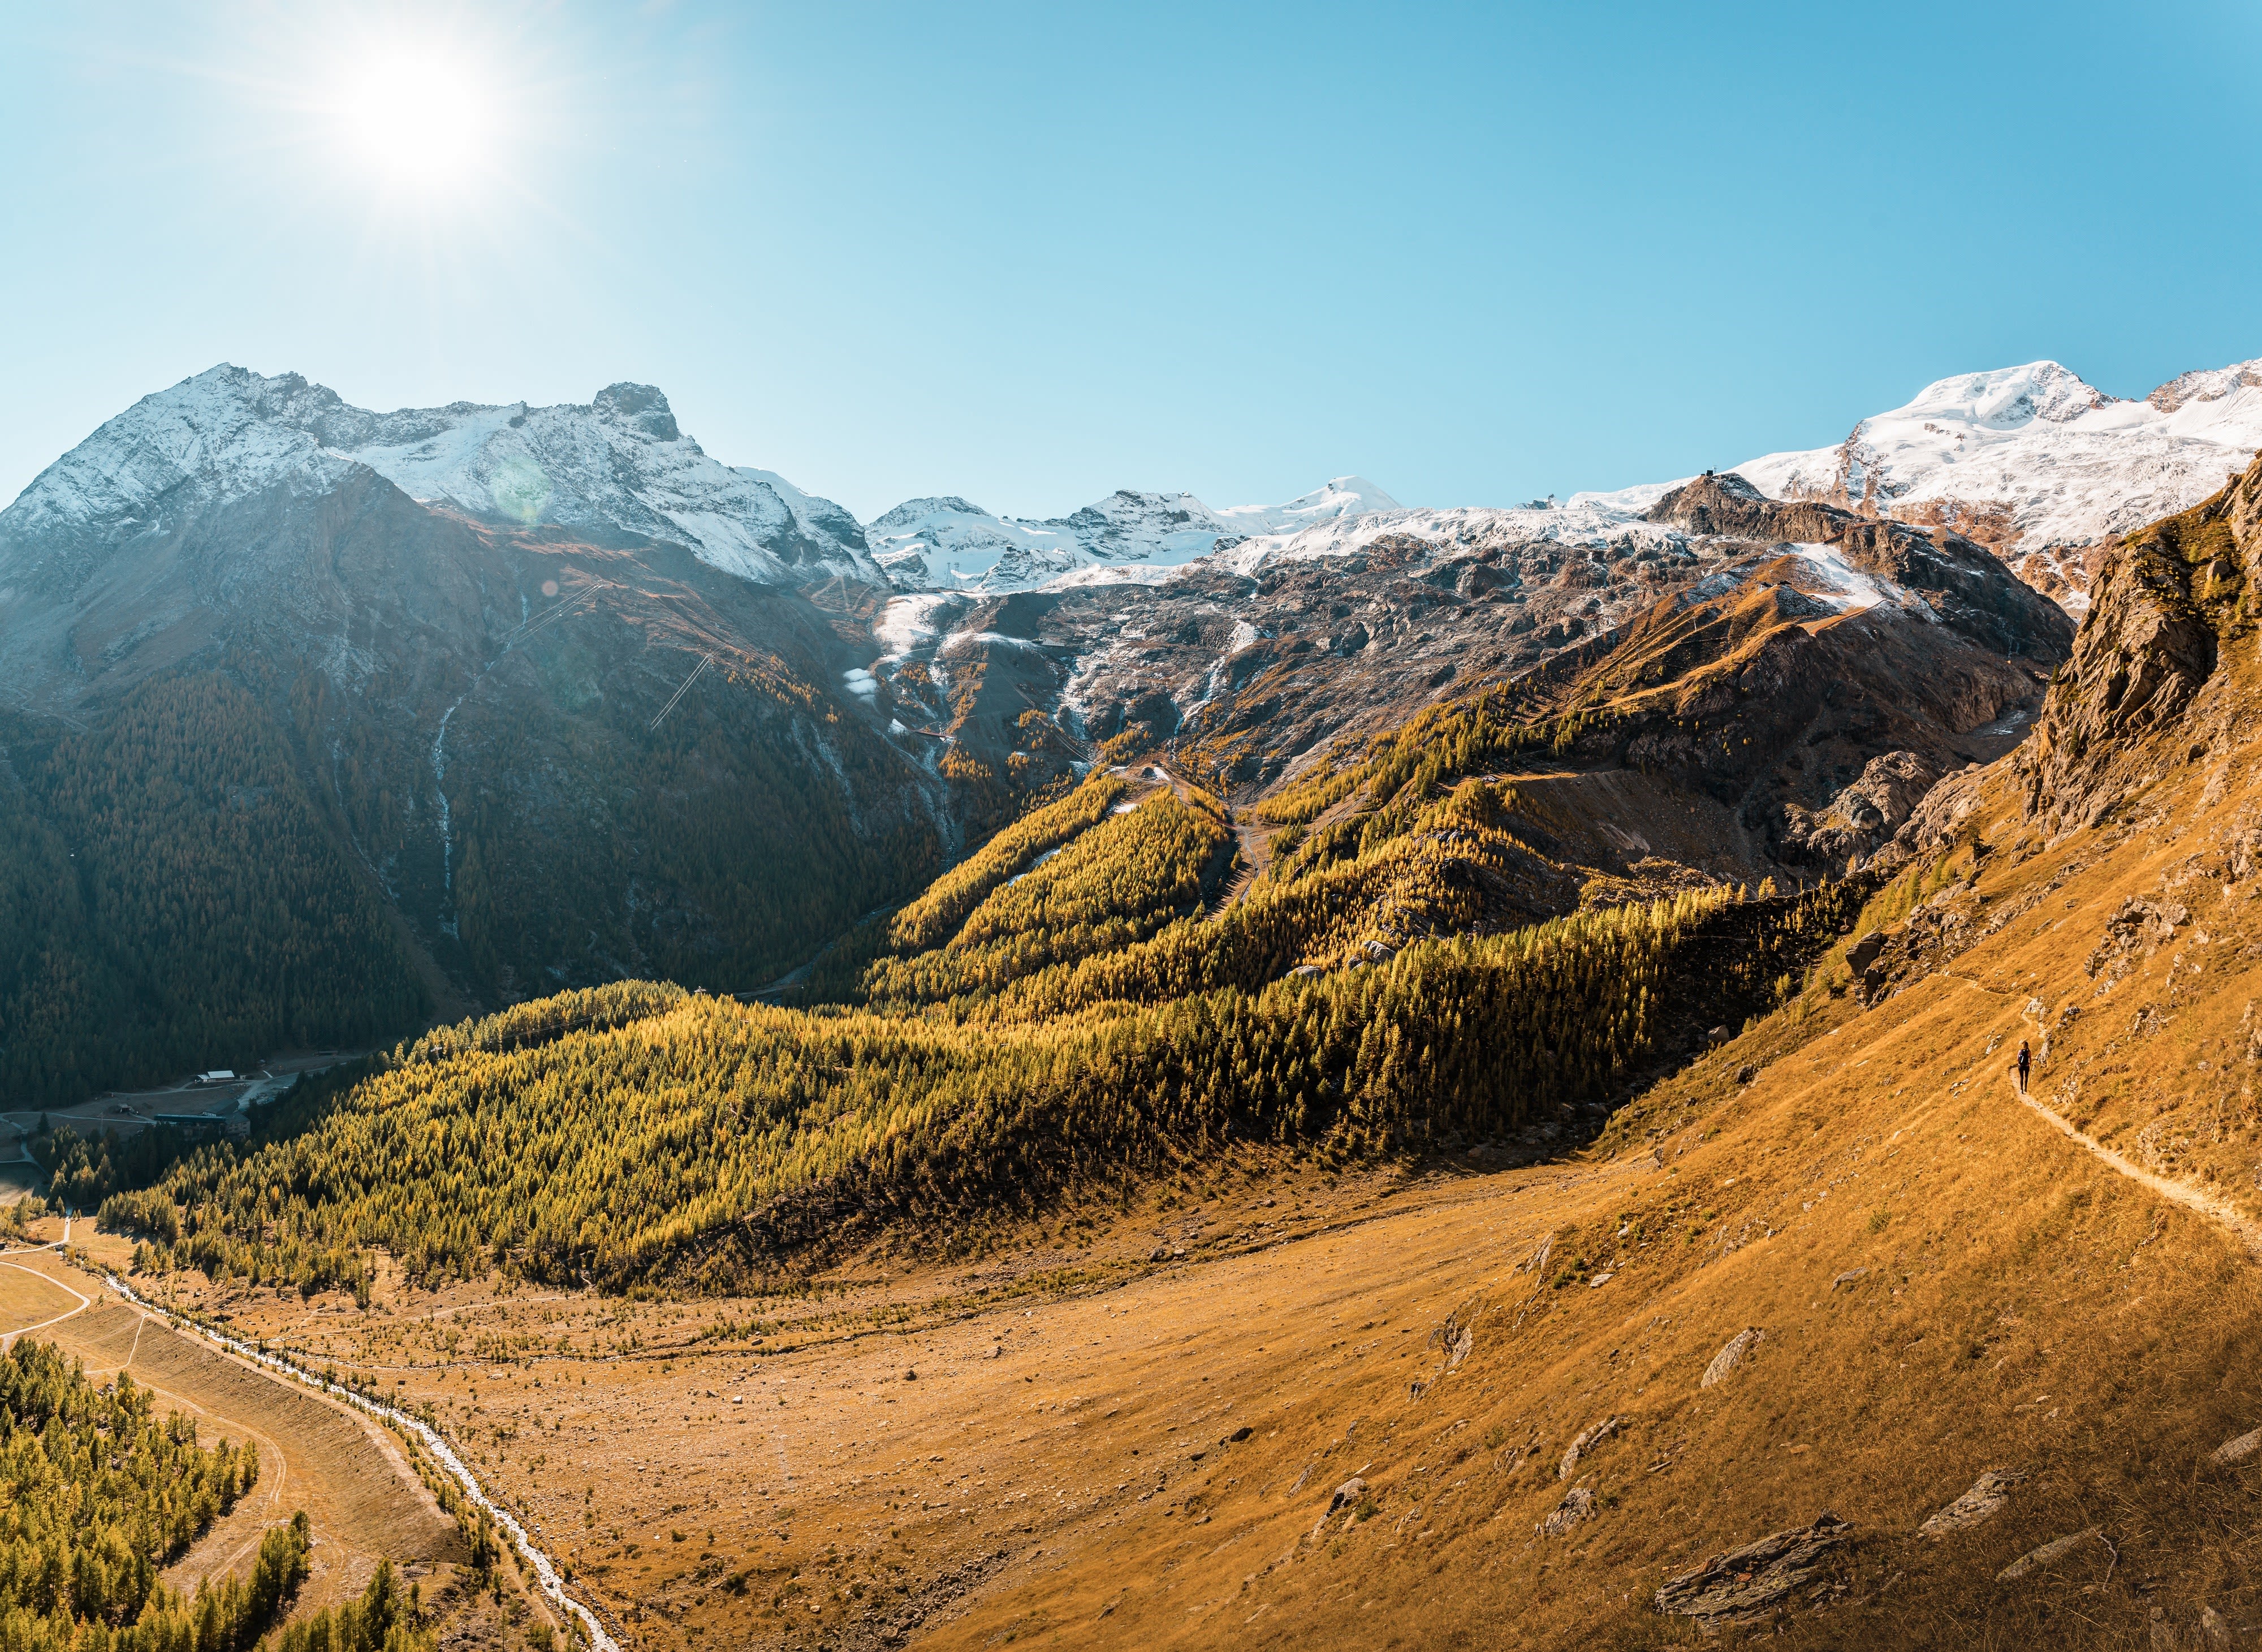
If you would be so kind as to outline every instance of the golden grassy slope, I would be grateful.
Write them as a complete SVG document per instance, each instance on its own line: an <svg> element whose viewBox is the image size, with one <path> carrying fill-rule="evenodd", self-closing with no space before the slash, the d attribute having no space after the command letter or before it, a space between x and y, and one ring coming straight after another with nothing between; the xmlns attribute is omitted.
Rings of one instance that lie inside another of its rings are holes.
<svg viewBox="0 0 2262 1652"><path fill-rule="evenodd" d="M1984 870L1924 911L2019 915L1870 1011L1823 992L1798 1000L1639 1100L1581 1160L1509 1169L1490 1151L1433 1160L1380 1189L1255 1159L1196 1207L1101 1212L1092 1231L1063 1224L1053 1281L866 1259L831 1282L840 1294L760 1343L698 1340L692 1322L733 1317L732 1303L639 1308L589 1297L519 1311L545 1337L650 1314L648 1354L516 1360L502 1370L393 1349L382 1373L499 1449L492 1458L639 1645L873 1645L894 1624L934 1646L1610 1646L1695 1641L1646 1604L1662 1579L1725 1548L1831 1511L1855 1526L1843 1594L1786 1620L1799 1645L2148 1645L2151 1611L2188 1627L2209 1607L2235 1627L2262 1620L2251 1540L2262 1459L2226 1468L2207 1454L2262 1420L2255 1266L2237 1236L2111 1170L2018 1100L2005 1068L2029 999L2094 1006L2057 1036L2036 1094L2122 1061L2122 1006L2185 985L2122 1107L2221 1107L2215 1192L2251 1213L2251 1107L2238 1038L2258 925L2241 886L2205 895L2208 939L2140 956L2101 999L2083 966L2120 901L2181 866L2211 830L2201 771L2162 786L2166 826L2076 835L2021 861L2012 816L1977 817ZM1914 1528L1993 1467L2028 1476L1988 1524L1936 1545ZM244 1329L289 1317L330 1354L351 1347L353 1316L300 1314L279 1297ZM2015 1556L2095 1525L2104 1536L2021 1582L1993 1581ZM1745 1367L1708 1390L1699 1377L1725 1341L1750 1325L1767 1333ZM1560 1538L1535 1534L1570 1484L1596 1493L1596 1513ZM1365 1477L1372 1508L1308 1539L1336 1486ZM1614 1415L1621 1425L1562 1481L1556 1466L1577 1433ZM1431 1338L1451 1316L1473 1339L1457 1371ZM1158 1231L1192 1254L1142 1266ZM566 1425L553 1443L520 1434L538 1416ZM2208 1090L2226 1040L2236 1062L2222 1091ZM1544 1270L1517 1269L1552 1234Z"/></svg>
<svg viewBox="0 0 2262 1652"><path fill-rule="evenodd" d="M1602 1151L1618 1152L1609 1173L1560 1188L1510 1177L1514 1193L1430 1218L1432 1231L1273 1267L1235 1340L1264 1345L1323 1305L1365 1304L1384 1332L1430 1330L1457 1308L1476 1338L1464 1366L1416 1398L1408 1376L1437 1359L1298 1371L1220 1347L1260 1434L1200 1481L1207 1526L1147 1513L1090 1539L1084 1576L1032 1577L936 1640L973 1645L1012 1620L1075 1624L1075 1644L1564 1645L1677 1638L1645 1604L1663 1576L1721 1549L1832 1510L1857 1532L1846 1598L1790 1623L1811 1644L2114 1644L2148 1632L2152 1606L2188 1626L2207 1605L2236 1625L2257 1612L2250 1534L2256 1469L2212 1466L2207 1454L2262 1420L2254 1266L2241 1239L2104 1165L2019 1101L2005 1068L2029 999L2109 1003L2060 1035L2036 1090L2122 1064L2118 1006L2179 977L2178 1063L2156 1046L2122 1107L2220 1124L2215 1165L2251 1160L2256 1113L2246 1081L2201 1052L2243 1050L2251 922L2221 898L2206 947L2160 951L2100 998L2082 964L2118 901L2188 862L2199 826L2101 840L2087 833L1948 897L1975 910L2026 909L1948 967L1865 1014L1842 1000L1794 1006L1620 1116ZM1912 1535L1921 1520L1998 1466L2030 1476L1993 1520L1939 1545ZM1624 1421L1571 1479L1596 1491L1599 1511L1562 1539L1533 1535L1565 1489L1554 1468L1574 1433L1612 1415ZM1546 1229L1604 1285L1542 1286L1511 1267ZM1363 1468L1374 1517L1304 1542L1333 1485ZM2016 1585L1994 1575L2037 1544L2097 1525L2106 1537ZM1753 1324L1768 1333L1746 1368L1706 1391L1699 1375L1728 1338ZM2252 1171L2216 1193L2252 1211ZM1323 1465L1293 1496L1284 1486L1315 1453ZM1747 1089L1729 1078L1746 1064L1763 1068ZM2054 880L2081 862L2080 893Z"/></svg>

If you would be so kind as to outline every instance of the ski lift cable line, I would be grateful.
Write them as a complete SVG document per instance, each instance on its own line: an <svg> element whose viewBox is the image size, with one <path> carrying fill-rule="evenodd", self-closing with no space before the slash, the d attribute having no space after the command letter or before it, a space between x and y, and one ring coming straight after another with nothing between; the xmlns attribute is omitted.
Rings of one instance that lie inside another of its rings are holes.
<svg viewBox="0 0 2262 1652"><path fill-rule="evenodd" d="M713 661L713 653L706 653L649 725L648 732L655 732L659 725L681 700L696 680Z"/></svg>
<svg viewBox="0 0 2262 1652"><path fill-rule="evenodd" d="M568 615L569 608L580 605L578 598L576 604L555 610L537 621L529 627L509 637L503 644L501 653L506 654L534 638Z"/></svg>
<svg viewBox="0 0 2262 1652"><path fill-rule="evenodd" d="M588 593L585 588L531 617L522 620L520 624L503 634L503 644L507 647L522 635L551 620L564 610L584 599Z"/></svg>
<svg viewBox="0 0 2262 1652"><path fill-rule="evenodd" d="M510 637L503 645L506 653L527 641L580 610L588 605L586 598L580 598L550 612L522 631Z"/></svg>
<svg viewBox="0 0 2262 1652"><path fill-rule="evenodd" d="M614 582L600 581L577 592L543 613L525 622L504 636L503 647L506 652L517 646L602 592L617 588Z"/></svg>
<svg viewBox="0 0 2262 1652"><path fill-rule="evenodd" d="M568 595L540 613L522 621L504 635L507 640L521 632L544 623L563 610L584 600L594 591L611 588L612 581L595 580Z"/></svg>

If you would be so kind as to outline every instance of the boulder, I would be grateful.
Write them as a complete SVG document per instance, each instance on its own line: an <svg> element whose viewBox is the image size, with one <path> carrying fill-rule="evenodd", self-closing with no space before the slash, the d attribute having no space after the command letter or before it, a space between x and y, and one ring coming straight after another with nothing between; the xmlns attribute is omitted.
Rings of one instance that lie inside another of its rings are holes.
<svg viewBox="0 0 2262 1652"><path fill-rule="evenodd" d="M1432 1331L1427 1341L1430 1347L1443 1350L1446 1361L1444 1371L1449 1373L1459 1368L1473 1348L1473 1333L1470 1325L1460 1322L1457 1314L1449 1316L1442 1324Z"/></svg>
<svg viewBox="0 0 2262 1652"><path fill-rule="evenodd" d="M2036 1569L2052 1565L2092 1540L2101 1540L2101 1528L2092 1526L2045 1543L2013 1562L1997 1575L1997 1583L2009 1583L2020 1580Z"/></svg>
<svg viewBox="0 0 2262 1652"><path fill-rule="evenodd" d="M1618 1430L1620 1420L1615 1414L1589 1427L1576 1437L1567 1450L1559 1465L1557 1479L1569 1480L1584 1454Z"/></svg>
<svg viewBox="0 0 2262 1652"><path fill-rule="evenodd" d="M2227 1440L2212 1454L2213 1461L2219 1464L2228 1465L2245 1460L2262 1448L2262 1429L2256 1429Z"/></svg>
<svg viewBox="0 0 2262 1652"><path fill-rule="evenodd" d="M1336 1512L1348 1507L1355 1509L1368 1488L1363 1478L1355 1476L1335 1490L1328 1505L1313 1529L1311 1535L1315 1540L1322 1533L1328 1522Z"/></svg>
<svg viewBox="0 0 2262 1652"><path fill-rule="evenodd" d="M1558 1538L1593 1514L1594 1495L1588 1488L1580 1487L1567 1490L1558 1505L1539 1524L1537 1529L1541 1536Z"/></svg>
<svg viewBox="0 0 2262 1652"><path fill-rule="evenodd" d="M2003 1469L1991 1469L1984 1472L1969 1490L1930 1517L1919 1529L1920 1535L1937 1540L1976 1526L1997 1513L2007 1500L2010 1490L2024 1479L2024 1475Z"/></svg>
<svg viewBox="0 0 2262 1652"><path fill-rule="evenodd" d="M1754 1621L1769 1614L1791 1593L1817 1576L1852 1540L1852 1526L1825 1511L1807 1527L1779 1532L1710 1561L1695 1570L1668 1580L1657 1591L1653 1602L1660 1612L1696 1618L1707 1629Z"/></svg>
<svg viewBox="0 0 2262 1652"><path fill-rule="evenodd" d="M1741 1365L1764 1337L1764 1331L1757 1327L1750 1327L1740 1332L1722 1346L1707 1367L1700 1380L1700 1389L1709 1389L1729 1376Z"/></svg>

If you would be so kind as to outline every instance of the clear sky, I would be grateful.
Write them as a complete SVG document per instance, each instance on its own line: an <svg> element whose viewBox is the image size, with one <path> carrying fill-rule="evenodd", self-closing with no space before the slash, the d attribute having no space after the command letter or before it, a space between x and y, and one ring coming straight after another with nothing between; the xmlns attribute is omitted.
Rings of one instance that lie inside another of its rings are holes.
<svg viewBox="0 0 2262 1652"><path fill-rule="evenodd" d="M2253 83L2262 16L2253 5L1472 6L1276 4L491 4L347 7L62 0L0 6L0 500L131 400L220 361L310 376L364 407L587 399L617 379L657 383L710 454L775 470L868 518L906 496L949 492L1009 514L1054 514L1121 487L1191 489L1215 505L1273 501L1355 471L1411 504L1487 504L1666 478L1780 448L1820 445L1945 374L2053 356L2109 393L2138 395L2176 372L2262 356L2262 155Z"/></svg>

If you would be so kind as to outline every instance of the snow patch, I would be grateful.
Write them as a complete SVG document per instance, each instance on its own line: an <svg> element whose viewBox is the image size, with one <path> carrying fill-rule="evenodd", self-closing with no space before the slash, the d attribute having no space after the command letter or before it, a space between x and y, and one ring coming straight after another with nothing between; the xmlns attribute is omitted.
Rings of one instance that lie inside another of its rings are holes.
<svg viewBox="0 0 2262 1652"><path fill-rule="evenodd" d="M936 610L945 606L950 599L936 595L917 594L890 598L873 628L874 638L892 649L886 659L891 660L902 658L917 646L939 636L942 628L935 620Z"/></svg>
<svg viewBox="0 0 2262 1652"><path fill-rule="evenodd" d="M1819 582L1834 595L1818 594L1818 599L1830 602L1841 613L1884 606L1912 610L1930 620L1934 617L1930 608L1896 582L1880 580L1852 566L1834 548L1820 544L1791 544L1783 548L1808 565Z"/></svg>

